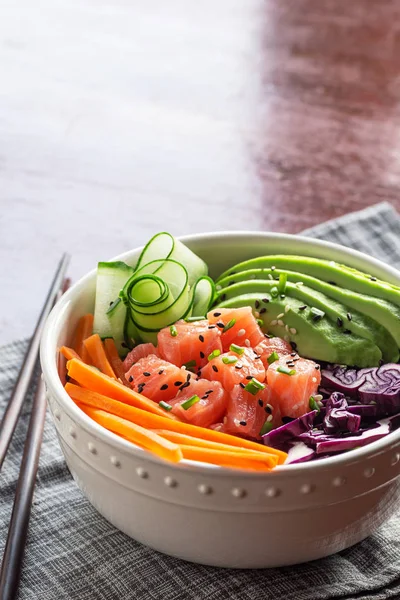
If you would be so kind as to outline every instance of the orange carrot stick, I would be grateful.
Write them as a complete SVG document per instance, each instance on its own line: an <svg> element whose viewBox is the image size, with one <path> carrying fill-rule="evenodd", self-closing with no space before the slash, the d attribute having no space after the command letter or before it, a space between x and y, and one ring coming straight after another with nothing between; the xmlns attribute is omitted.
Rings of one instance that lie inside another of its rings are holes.
<svg viewBox="0 0 400 600"><path fill-rule="evenodd" d="M202 448L189 445L178 445L182 452L183 458L191 460L214 464L227 467L239 468L268 471L275 467L277 463L277 457L275 456L259 453L253 453L250 451L245 451L241 453L224 450L217 450L209 448Z"/></svg>
<svg viewBox="0 0 400 600"><path fill-rule="evenodd" d="M77 358L75 359L81 360L81 358L75 350L71 348L66 346L62 346L59 351L67 360L71 360L73 358Z"/></svg>
<svg viewBox="0 0 400 600"><path fill-rule="evenodd" d="M284 464L287 454L278 450L228 434L185 423L172 419L170 413L166 413L161 416L134 406L129 405L96 392L83 388L67 382L65 389L73 400L95 408L101 409L136 423L148 429L161 429L176 432L209 441L216 442L277 456L279 464ZM68 373L82 385L83 378L80 382L77 376L81 372L74 366ZM67 364L78 363L75 358ZM121 389L131 392L131 390L127 390L120 385ZM88 369L92 369L86 365L82 365Z"/></svg>
<svg viewBox="0 0 400 600"><path fill-rule="evenodd" d="M93 324L94 318L92 314L88 313L81 317L79 320L75 331L73 347L74 349L84 362L89 362L89 356L83 344L84 340L88 337L93 334Z"/></svg>
<svg viewBox="0 0 400 600"><path fill-rule="evenodd" d="M266 453L257 449L255 450L237 446L233 446L229 444L202 439L201 438L173 431L169 431L164 429L153 429L152 431L174 443L181 445L192 446L214 450L234 452L240 454L258 454L262 457L265 457ZM273 454L274 457L277 461L277 455Z"/></svg>
<svg viewBox="0 0 400 600"><path fill-rule="evenodd" d="M115 374L116 378L120 380L125 386L130 387L125 377L125 371L123 367L123 363L119 356L118 351L113 338L106 338L103 342L104 348L109 362Z"/></svg>
<svg viewBox="0 0 400 600"><path fill-rule="evenodd" d="M182 458L182 453L179 446L144 428L120 417L111 414L102 410L92 408L82 405L81 409L89 416L100 425L109 430L149 450L164 459L174 462L179 462Z"/></svg>
<svg viewBox="0 0 400 600"><path fill-rule="evenodd" d="M116 379L115 374L109 362L104 349L100 336L98 334L94 334L84 340L83 344L88 353L91 360L92 365L99 369L103 373L109 377Z"/></svg>
<svg viewBox="0 0 400 600"><path fill-rule="evenodd" d="M134 391L90 366L74 358L67 363L67 370L70 377L76 381L82 386L92 393L96 392L105 396L107 400L117 400L126 405L130 405L163 417L167 420L179 420L176 416L166 412L165 410L159 407L157 403ZM104 408L101 406L94 406L98 408Z"/></svg>

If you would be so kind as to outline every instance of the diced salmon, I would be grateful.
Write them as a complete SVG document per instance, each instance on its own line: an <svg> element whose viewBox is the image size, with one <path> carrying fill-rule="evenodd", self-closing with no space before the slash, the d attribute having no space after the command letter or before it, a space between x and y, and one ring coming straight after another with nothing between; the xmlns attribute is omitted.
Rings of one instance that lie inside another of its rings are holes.
<svg viewBox="0 0 400 600"><path fill-rule="evenodd" d="M203 320L190 323L182 320L175 323L176 335L171 335L170 327L163 328L158 334L158 349L161 357L178 366L180 366L195 361L194 368L198 368L206 364L208 355L214 350L218 350L222 352L221 335L220 331L216 326L211 328L208 320Z"/></svg>
<svg viewBox="0 0 400 600"><path fill-rule="evenodd" d="M179 392L175 398L170 401L173 406L172 412L184 421L198 426L207 427L219 421L225 413L228 402L228 394L219 382L215 381L209 381L204 379L191 382L191 386ZM195 395L201 399L186 410L182 407L183 403Z"/></svg>
<svg viewBox="0 0 400 600"><path fill-rule="evenodd" d="M189 388L191 384L198 377L184 368L180 368L152 354L144 358L138 360L129 370L125 375L127 381L134 390L157 402L164 401L168 401L175 397L179 390Z"/></svg>
<svg viewBox="0 0 400 600"><path fill-rule="evenodd" d="M289 354L282 356L279 360L271 364L267 371L267 381L271 391L271 400L273 404L278 404L283 417L297 418L310 411L309 404L310 396L317 394L321 378L319 367L314 361L297 357L293 357ZM280 372L279 369L294 371L292 375Z"/></svg>
<svg viewBox="0 0 400 600"><path fill-rule="evenodd" d="M243 346L249 346L254 347L264 339L264 335L257 322L252 312L251 307L242 307L240 308L216 308L209 312L207 317L210 324L214 324L222 331L222 344L224 351L227 351L232 343ZM225 332L224 327L230 327Z"/></svg>
<svg viewBox="0 0 400 600"><path fill-rule="evenodd" d="M263 337L265 338L255 347L256 352L261 356L261 359L266 370L267 370L269 366L268 359L272 353L276 352L280 356L284 355L289 354L293 351L290 343L278 337L267 338Z"/></svg>
<svg viewBox="0 0 400 600"><path fill-rule="evenodd" d="M201 377L215 381L220 381L224 388L229 392L236 385L245 382L253 377L261 382L265 381L265 369L260 358L253 349L247 347L243 349L243 354L239 355L232 351L226 352L214 358L205 366L201 369Z"/></svg>
<svg viewBox="0 0 400 600"><path fill-rule="evenodd" d="M271 427L275 427L281 424L279 405L274 406L271 402L271 393L268 385L261 391L254 395L244 389L240 386L236 384L230 393L226 417L221 430L224 432L254 439L261 439L260 433L266 421L271 424Z"/></svg>
<svg viewBox="0 0 400 600"><path fill-rule="evenodd" d="M131 350L127 355L123 362L123 366L126 373L133 364L137 362L139 359L144 358L151 354L158 356L158 351L156 347L151 343L144 343L138 345Z"/></svg>

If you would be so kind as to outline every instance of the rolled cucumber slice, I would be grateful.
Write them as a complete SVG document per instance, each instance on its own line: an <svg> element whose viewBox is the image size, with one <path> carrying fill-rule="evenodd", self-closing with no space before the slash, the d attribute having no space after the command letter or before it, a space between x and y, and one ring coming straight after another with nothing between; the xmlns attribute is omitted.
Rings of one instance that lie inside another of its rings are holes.
<svg viewBox="0 0 400 600"><path fill-rule="evenodd" d="M120 261L115 262L99 262L97 270L95 303L93 332L99 334L101 338L113 337L119 351L121 355L126 354L126 348L121 344L124 343L123 335L124 325L126 317L126 306L119 299L119 292L133 272L133 268Z"/></svg>
<svg viewBox="0 0 400 600"><path fill-rule="evenodd" d="M207 276L205 276L198 279L193 289L193 300L191 308L191 315L192 320L205 318L213 303L216 294L215 285L212 279Z"/></svg>

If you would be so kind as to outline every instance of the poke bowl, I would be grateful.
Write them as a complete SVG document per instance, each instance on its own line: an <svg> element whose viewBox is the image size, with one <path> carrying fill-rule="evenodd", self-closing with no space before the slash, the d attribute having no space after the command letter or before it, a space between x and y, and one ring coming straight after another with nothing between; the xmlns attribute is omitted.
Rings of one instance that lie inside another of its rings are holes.
<svg viewBox="0 0 400 600"><path fill-rule="evenodd" d="M248 430L235 436L231 430L223 432L229 415L207 430L207 438L224 441L229 436L249 451L246 460L256 460L259 452L252 452L256 443L263 452L277 440L274 468L242 468L240 461L231 469L229 464L193 459L185 453L177 463L132 442L128 432L107 427L107 421L94 418L96 411L80 403L80 359L68 354L67 364L59 348L72 346L74 332L86 315L96 312L103 281L99 276L100 265L126 265L135 272L148 246L127 252L108 263L99 263L99 266L80 280L60 299L48 319L41 341L41 362L50 410L68 468L84 495L103 517L124 533L155 550L189 561L226 568L274 568L313 560L341 551L368 537L396 511L400 494L400 432L392 404L400 398L395 380L378 396L371 395L376 371L398 363L398 346L394 331L398 319L395 305L385 298L378 300L392 315L380 309L385 326L367 331L364 339L361 330L370 317L356 317L363 314L363 303L370 296L359 291L352 292L345 307L346 324L335 311L340 309L333 296L326 307L320 304L323 293L314 288L313 301L305 301L307 284L313 278L305 273L302 277L287 261L301 257L304 266L323 262L334 270L338 265L346 265L346 277L359 277L361 287L383 281L390 299L400 285L400 272L382 262L351 249L307 237L261 232L218 232L181 237L178 242L208 266L196 314L205 316L209 281L213 286L211 309L220 322L235 297L239 301L232 306L250 308L269 345L269 339L281 338L290 348L283 357L269 350L264 360L267 375L296 380L297 364L313 362L312 395L300 411L298 404L286 419L271 426L269 402L259 403L264 412L265 425L254 442ZM236 344L203 358L209 372L213 364L234 367L247 356L246 344ZM185 421L182 410L200 405L198 394L186 395L176 406L172 400L161 401L167 417ZM146 394L144 384L137 384L127 370L126 382L116 384L127 395L135 393L139 399ZM372 435L368 443L344 443L342 452L331 451L330 426L335 431L335 444L359 434L359 440ZM240 399L244 394L260 394L258 385L273 389L273 385L257 383L257 377L246 377L250 381L241 382ZM346 293L346 279L335 282L317 270L334 294ZM103 312L121 310L124 303L108 296ZM208 321L221 335L237 330L225 319L220 330L216 322ZM143 343L157 343L157 335L143 327ZM190 373L200 378L201 370L186 363L189 383ZM119 350L126 354L130 340L119 340ZM96 366L85 367L87 373L96 379ZM173 326L167 323L171 338L179 337ZM233 419L238 428L247 426L247 421ZM173 435L165 447L170 453L174 440ZM366 388L362 401L353 399ZM325 328L337 332L325 338ZM289 425L279 438L275 434ZM124 285L112 279L119 290ZM251 273L247 280L239 272ZM179 280L179 274L173 274L173 282ZM197 323L186 316L182 321ZM319 443L324 450L317 456ZM260 349L253 353L260 360ZM159 260L150 252L150 260ZM153 277L152 286L160 284ZM332 399L342 402L332 406Z"/></svg>

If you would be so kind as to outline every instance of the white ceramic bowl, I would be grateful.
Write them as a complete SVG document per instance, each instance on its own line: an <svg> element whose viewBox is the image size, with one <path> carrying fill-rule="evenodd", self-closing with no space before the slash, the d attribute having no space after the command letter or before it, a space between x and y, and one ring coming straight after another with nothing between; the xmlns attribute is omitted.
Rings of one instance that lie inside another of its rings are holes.
<svg viewBox="0 0 400 600"><path fill-rule="evenodd" d="M47 322L41 345L41 360L50 408L67 464L77 484L95 508L116 527L137 540L159 551L191 561L215 566L253 568L282 566L320 558L344 549L366 538L392 514L398 505L400 464L400 430L362 449L321 461L278 468L270 474L257 474L192 464L177 465L166 463L102 428L79 410L63 389L57 370L57 348L68 341L79 317L93 308L95 276L94 270L71 288L53 310ZM269 253L290 253L337 260L400 285L400 272L370 257L334 244L288 235L247 232L202 234L180 239L206 260L214 276L241 260ZM133 264L138 257L139 248L117 258Z"/></svg>

